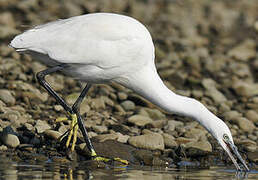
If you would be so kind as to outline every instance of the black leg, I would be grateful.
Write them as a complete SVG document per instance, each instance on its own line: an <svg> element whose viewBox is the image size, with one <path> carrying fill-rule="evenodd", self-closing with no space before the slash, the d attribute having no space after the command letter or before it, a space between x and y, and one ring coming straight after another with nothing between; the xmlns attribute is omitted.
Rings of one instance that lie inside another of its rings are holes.
<svg viewBox="0 0 258 180"><path fill-rule="evenodd" d="M84 89L83 89L81 93L74 104L73 103L72 110L72 111L76 113L77 115L77 117L78 125L82 133L87 146L90 151L93 152L93 151L95 152L92 144L88 136L88 134L81 117L79 109L80 107L80 105L83 99L86 95L92 85L89 83L87 83L87 84Z"/></svg>
<svg viewBox="0 0 258 180"><path fill-rule="evenodd" d="M39 72L36 75L36 76L40 84L46 89L48 93L54 97L60 105L62 105L63 108L68 112L72 114L73 114L73 112L72 110L64 100L56 93L45 79L45 76L52 73L62 70L65 66L61 65L57 65L59 66L55 66Z"/></svg>
<svg viewBox="0 0 258 180"><path fill-rule="evenodd" d="M88 134L84 124L81 117L79 113L79 107L83 99L91 86L91 84L87 84L76 101L72 107L72 108L56 93L45 79L45 76L52 73L62 70L64 67L65 69L65 65L57 65L59 66L52 67L37 73L36 76L40 84L47 90L49 94L53 96L57 101L65 110L71 114L72 114L76 113L77 117L78 125L82 133L87 146L91 152L95 152L91 142L88 136Z"/></svg>

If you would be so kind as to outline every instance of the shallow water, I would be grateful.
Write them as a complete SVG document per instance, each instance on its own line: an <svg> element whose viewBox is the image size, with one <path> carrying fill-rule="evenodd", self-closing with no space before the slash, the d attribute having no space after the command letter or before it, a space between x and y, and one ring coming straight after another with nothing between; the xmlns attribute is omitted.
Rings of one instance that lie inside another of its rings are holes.
<svg viewBox="0 0 258 180"><path fill-rule="evenodd" d="M224 167L212 167L209 169L201 169L197 168L193 169L188 169L180 168L182 169L168 168L158 168L138 166L134 167L117 167L109 166L94 168L88 163L73 163L65 164L49 162L42 163L28 162L14 162L4 156L0 156L0 179L12 180L29 179L71 179L99 179L103 180L124 179L143 179L153 180L188 179L254 179L258 179L258 170L252 170L248 173L236 173L233 167L230 169L224 169Z"/></svg>

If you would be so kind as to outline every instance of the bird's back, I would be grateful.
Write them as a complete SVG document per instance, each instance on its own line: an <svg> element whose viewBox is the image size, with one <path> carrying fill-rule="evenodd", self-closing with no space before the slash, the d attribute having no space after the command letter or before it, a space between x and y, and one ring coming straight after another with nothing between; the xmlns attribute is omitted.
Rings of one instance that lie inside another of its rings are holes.
<svg viewBox="0 0 258 180"><path fill-rule="evenodd" d="M93 14L78 16L67 19L60 20L37 26L15 37L10 45L15 48L21 51L26 50L47 55L52 59L58 62L63 63L93 64L105 68L113 66L117 66L123 63L129 63L133 57L137 58L143 54L145 50L154 51L151 37L147 29L140 23L134 19L126 16L108 13L96 13ZM152 59L153 53L151 53L151 54Z"/></svg>

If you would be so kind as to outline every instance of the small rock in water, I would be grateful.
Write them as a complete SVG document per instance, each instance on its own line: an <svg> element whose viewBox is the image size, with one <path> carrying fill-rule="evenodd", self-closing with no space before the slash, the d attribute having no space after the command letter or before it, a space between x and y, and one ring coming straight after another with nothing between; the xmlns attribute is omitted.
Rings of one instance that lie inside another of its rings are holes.
<svg viewBox="0 0 258 180"><path fill-rule="evenodd" d="M208 155L207 154L207 153L212 152L212 148L211 144L207 141L200 141L198 142L190 142L185 144L186 154L191 157L196 156Z"/></svg>
<svg viewBox="0 0 258 180"><path fill-rule="evenodd" d="M9 146L7 147L15 148L20 145L20 143L19 139L14 133L14 132L11 127L6 127L6 129L5 127L0 135L0 139L4 145Z"/></svg>

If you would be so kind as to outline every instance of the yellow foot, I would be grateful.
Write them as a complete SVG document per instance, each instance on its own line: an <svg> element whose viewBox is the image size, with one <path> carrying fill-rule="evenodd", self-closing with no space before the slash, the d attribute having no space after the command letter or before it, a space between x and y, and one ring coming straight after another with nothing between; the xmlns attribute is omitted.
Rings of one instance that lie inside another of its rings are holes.
<svg viewBox="0 0 258 180"><path fill-rule="evenodd" d="M68 148L70 144L72 136L73 138L71 148L72 153L74 151L77 139L77 132L79 127L78 126L77 119L77 115L75 114L69 114L71 119L70 128L68 138L66 142L66 147ZM68 121L68 118L66 117L60 117L56 119L56 122L61 122Z"/></svg>
<svg viewBox="0 0 258 180"><path fill-rule="evenodd" d="M105 162L114 161L121 162L123 164L127 165L130 163L126 160L124 160L120 158L114 158L110 159L112 158L108 158L97 156L97 155L95 151L95 150L92 149L91 151L92 151L91 155L93 159L93 160L97 161L101 161Z"/></svg>

